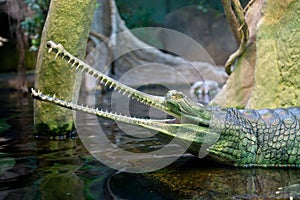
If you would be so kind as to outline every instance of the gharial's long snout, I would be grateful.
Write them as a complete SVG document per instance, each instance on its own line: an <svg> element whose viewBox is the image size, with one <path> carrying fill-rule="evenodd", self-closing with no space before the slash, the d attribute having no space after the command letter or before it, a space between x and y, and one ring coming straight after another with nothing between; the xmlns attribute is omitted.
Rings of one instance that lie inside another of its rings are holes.
<svg viewBox="0 0 300 200"><path fill-rule="evenodd" d="M168 123L171 121L167 119L144 119L127 116L97 109L98 108L90 108L87 106L81 106L58 98L53 95L46 95L39 91L32 89L32 96L39 100L50 102L60 106L81 111L103 117L118 121L143 127L161 132L171 136L183 139L188 141L201 143L207 134L212 134L208 129L210 116L209 109L190 101L181 93L173 90L168 92L164 97L151 95L142 92L132 88L119 82L96 70L79 59L70 54L61 44L57 44L50 40L46 45L49 53L54 52L55 54L54 59L61 58L65 60L71 67L78 71L84 72L99 80L103 84L123 94L144 104L158 109L178 119L176 120L183 123L178 124L174 123Z"/></svg>

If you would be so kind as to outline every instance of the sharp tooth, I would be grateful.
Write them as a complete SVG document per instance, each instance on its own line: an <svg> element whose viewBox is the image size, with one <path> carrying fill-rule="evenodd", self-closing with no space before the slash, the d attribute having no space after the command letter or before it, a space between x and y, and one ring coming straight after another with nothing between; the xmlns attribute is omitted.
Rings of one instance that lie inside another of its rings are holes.
<svg viewBox="0 0 300 200"><path fill-rule="evenodd" d="M58 56L60 53L59 51L58 51L55 56L54 60L56 60Z"/></svg>
<svg viewBox="0 0 300 200"><path fill-rule="evenodd" d="M79 62L76 68L77 71L80 67L80 65Z"/></svg>
<svg viewBox="0 0 300 200"><path fill-rule="evenodd" d="M49 54L52 50L52 48L49 48L48 52Z"/></svg>
<svg viewBox="0 0 300 200"><path fill-rule="evenodd" d="M114 91L118 92L119 94L120 92L121 91L119 87L114 87Z"/></svg>
<svg viewBox="0 0 300 200"><path fill-rule="evenodd" d="M120 94L122 94L122 89L119 89L118 92Z"/></svg>
<svg viewBox="0 0 300 200"><path fill-rule="evenodd" d="M101 76L99 79L101 85L102 83L103 85L103 80Z"/></svg>
<svg viewBox="0 0 300 200"><path fill-rule="evenodd" d="M112 83L109 87L110 90L113 86L115 84L113 83Z"/></svg>

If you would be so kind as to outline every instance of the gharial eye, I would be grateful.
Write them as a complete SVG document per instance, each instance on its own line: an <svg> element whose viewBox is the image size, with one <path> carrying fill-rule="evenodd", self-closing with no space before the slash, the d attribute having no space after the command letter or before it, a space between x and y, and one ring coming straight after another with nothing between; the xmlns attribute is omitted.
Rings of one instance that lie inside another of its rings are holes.
<svg viewBox="0 0 300 200"><path fill-rule="evenodd" d="M173 94L173 98L174 97L177 99L181 99L185 97L183 93L179 92L175 94Z"/></svg>
<svg viewBox="0 0 300 200"><path fill-rule="evenodd" d="M186 96L181 92L179 92L175 90L173 90L172 93L172 97L178 99L184 98Z"/></svg>
<svg viewBox="0 0 300 200"><path fill-rule="evenodd" d="M172 90L168 91L168 92L165 97L168 99L176 99L174 100L178 99L182 99L186 97L185 96L182 92L179 92L175 90Z"/></svg>

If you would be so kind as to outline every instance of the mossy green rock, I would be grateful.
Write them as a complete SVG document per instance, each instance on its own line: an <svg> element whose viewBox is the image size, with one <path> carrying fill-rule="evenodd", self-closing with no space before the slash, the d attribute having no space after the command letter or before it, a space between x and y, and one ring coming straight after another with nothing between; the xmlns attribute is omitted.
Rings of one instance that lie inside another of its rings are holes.
<svg viewBox="0 0 300 200"><path fill-rule="evenodd" d="M58 97L70 101L77 101L76 97L79 89L79 83L81 78L79 74L77 74L60 59L54 60L54 55L47 53L46 45L47 41L52 40L63 45L72 54L82 59L85 55L86 49L86 45L96 3L95 0L53 0L50 4L49 12L47 18L44 28L40 47L37 60L35 88L38 89L46 94L54 94ZM34 111L35 127L40 134L61 135L72 130L73 126L73 120L72 111L55 105L39 101L35 101L34 106Z"/></svg>
<svg viewBox="0 0 300 200"><path fill-rule="evenodd" d="M235 69L229 78L225 86L212 102L212 104L217 104L224 107L253 108L251 109L272 108L298 106L300 105L300 16L300 1L294 0L273 1L268 0L266 1L255 1L248 11L246 18L250 33L250 38L247 47L245 51L235 64Z"/></svg>
<svg viewBox="0 0 300 200"><path fill-rule="evenodd" d="M265 6L264 16L262 22L257 31L257 58L255 70L255 77L254 84L255 86L249 101L247 107L252 108L262 108L266 107L273 108L279 107L298 106L300 105L300 26L300 1L296 0L274 1L269 0Z"/></svg>

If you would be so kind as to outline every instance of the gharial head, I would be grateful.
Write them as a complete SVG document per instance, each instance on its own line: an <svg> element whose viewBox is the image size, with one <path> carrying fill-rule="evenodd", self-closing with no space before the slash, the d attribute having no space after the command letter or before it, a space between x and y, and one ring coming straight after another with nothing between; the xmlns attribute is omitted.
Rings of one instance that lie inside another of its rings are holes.
<svg viewBox="0 0 300 200"><path fill-rule="evenodd" d="M200 125L205 126L209 125L209 121L211 117L211 110L207 107L206 107L199 103L194 102L188 99L187 96L182 93L175 90L169 90L164 97L164 103L167 108L168 108L171 115L181 119L181 121L190 121L196 123Z"/></svg>
<svg viewBox="0 0 300 200"><path fill-rule="evenodd" d="M53 96L44 95L43 93L32 89L32 95L37 99L54 103L61 106L89 113L119 121L139 126L145 127L149 129L156 130L171 136L180 137L186 140L202 142L205 135L209 133L208 127L212 115L212 111L210 108L189 100L183 93L173 90L168 91L164 97L147 94L132 88L117 81L96 70L72 55L67 51L63 47L61 44L57 44L52 41L47 42L48 53L52 52L56 53L55 58L60 57L68 62L71 67L86 73L97 79L102 83L111 88L123 94L144 104L161 110L176 118L178 123L165 123L171 120L143 119L120 115L109 112L91 108L74 104L57 98ZM180 136L178 134L178 129L180 129Z"/></svg>

